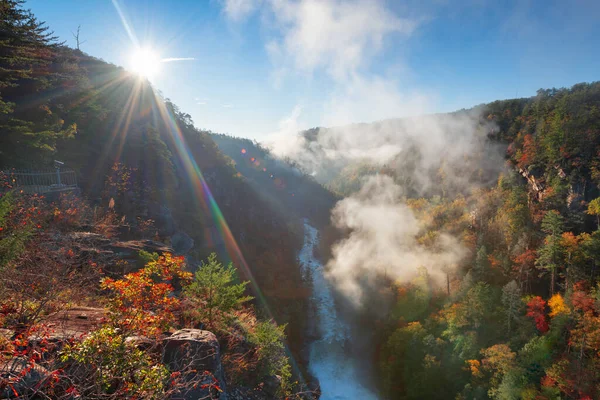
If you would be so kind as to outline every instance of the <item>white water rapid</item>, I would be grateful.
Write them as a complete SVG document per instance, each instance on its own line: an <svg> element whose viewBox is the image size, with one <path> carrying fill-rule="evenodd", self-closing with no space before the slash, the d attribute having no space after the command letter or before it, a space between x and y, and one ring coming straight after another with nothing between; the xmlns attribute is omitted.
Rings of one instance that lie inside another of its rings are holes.
<svg viewBox="0 0 600 400"><path fill-rule="evenodd" d="M350 338L350 330L347 324L338 317L329 283L325 277L323 265L314 256L314 250L318 243L318 231L305 220L304 226L305 232L303 247L298 256L305 279L311 279L313 291L311 299L316 310L320 339L312 343L310 348L309 367L310 372L319 380L322 400L348 400L353 399L374 400L378 398L360 383L359 374L352 359L347 354L344 350L344 345Z"/></svg>

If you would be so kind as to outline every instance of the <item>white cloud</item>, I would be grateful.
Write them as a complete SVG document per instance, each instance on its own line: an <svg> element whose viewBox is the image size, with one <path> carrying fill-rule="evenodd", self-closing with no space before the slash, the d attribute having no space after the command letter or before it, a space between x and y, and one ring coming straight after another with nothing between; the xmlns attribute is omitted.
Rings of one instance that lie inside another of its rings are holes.
<svg viewBox="0 0 600 400"><path fill-rule="evenodd" d="M379 76L372 76L365 74L353 74L344 84L337 87L325 103L321 126L337 126L352 123L376 121L386 119L423 114L429 111L429 106L433 101L433 96L424 93L414 92L403 92L399 90L399 84L396 80Z"/></svg>
<svg viewBox="0 0 600 400"><path fill-rule="evenodd" d="M172 58L164 58L159 61L166 63L167 62L186 61L192 61L196 59L192 57L174 57Z"/></svg>
<svg viewBox="0 0 600 400"><path fill-rule="evenodd" d="M281 37L269 43L269 54L292 61L293 67L305 72L311 72L319 68L323 68L336 79L346 79L349 75L368 63L369 58L381 50L386 36L394 33L409 35L418 26L418 20L400 18L387 9L382 1L374 0L269 0L269 4Z"/></svg>
<svg viewBox="0 0 600 400"><path fill-rule="evenodd" d="M374 57L384 50L386 38L392 37L396 40L410 36L423 19L419 18L405 18L393 13L382 0L272 0L254 1L251 5L231 0L225 3L225 13L233 19L239 13L231 14L231 10L243 9L248 14L260 9L269 34L265 41L265 48L273 63L271 75L275 88L281 88L286 81L299 74L305 79L313 73L325 73L332 84L331 94L323 103L322 116L318 122L323 126L340 125L362 121L370 121L429 112L432 95L421 93L401 91L399 79L406 75L405 71L390 78L369 72Z"/></svg>
<svg viewBox="0 0 600 400"><path fill-rule="evenodd" d="M254 12L257 9L261 2L260 0L222 0L223 4L224 11L228 18L234 21L240 21L244 19Z"/></svg>

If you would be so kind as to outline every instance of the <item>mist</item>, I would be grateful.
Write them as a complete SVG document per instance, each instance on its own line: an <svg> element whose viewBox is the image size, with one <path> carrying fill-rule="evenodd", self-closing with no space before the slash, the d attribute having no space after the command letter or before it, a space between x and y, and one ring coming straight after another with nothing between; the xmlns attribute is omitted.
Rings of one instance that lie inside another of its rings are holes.
<svg viewBox="0 0 600 400"><path fill-rule="evenodd" d="M453 113L421 116L328 128L318 128L294 134L287 130L271 137L266 144L276 155L291 160L322 183L327 183L332 172L338 172L349 165L360 162L379 167L388 166L392 168L409 168L409 171L397 171L418 183L420 193L424 193L434 184L428 175L433 169L438 170L443 164L448 179L454 185L466 190L471 186L471 182L463 182L466 176L454 173L465 169L480 170L482 179L497 175L502 165L503 150L489 141L487 135L496 130L495 124L481 118L481 110L477 108L472 110Z"/></svg>
<svg viewBox="0 0 600 400"><path fill-rule="evenodd" d="M328 128L319 128L293 135L291 140L274 140L270 144L275 154L291 160L302 169L326 185L346 168L356 165L370 165L372 170L360 178L360 188L336 204L331 214L331 223L344 234L344 238L333 245L331 258L326 265L327 277L335 287L353 306L360 306L368 293L381 284L382 277L395 281L405 281L413 278L421 266L427 269L434 283L445 281L445 272L455 268L467 252L458 239L448 234L440 234L434 246L428 247L419 244L417 239L422 233L423 226L405 202L407 198L442 196L448 198L471 193L475 189L494 183L504 168L503 158L504 148L491 142L488 136L498 130L496 126L482 117L483 109L477 108L449 114L437 114Z"/></svg>
<svg viewBox="0 0 600 400"><path fill-rule="evenodd" d="M420 267L426 267L433 277L439 277L443 269L450 268L458 263L466 251L455 238L444 233L437 237L434 251L417 243L417 239L422 227L410 208L402 200L402 188L387 175L370 176L359 192L337 203L332 212L332 221L338 229L350 231L348 236L334 245L332 250L333 258L327 263L327 276L340 292L357 306L362 302L364 292L378 284L378 278L383 276L395 280L402 280L412 278Z"/></svg>

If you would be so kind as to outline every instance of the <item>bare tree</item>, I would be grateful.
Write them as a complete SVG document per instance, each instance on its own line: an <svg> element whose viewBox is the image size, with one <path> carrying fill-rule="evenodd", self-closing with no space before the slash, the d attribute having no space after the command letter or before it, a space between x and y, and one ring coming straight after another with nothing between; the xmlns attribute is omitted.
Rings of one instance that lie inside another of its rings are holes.
<svg viewBox="0 0 600 400"><path fill-rule="evenodd" d="M78 25L78 27L76 33L74 32L72 32L72 34L76 41L76 46L77 50L80 50L80 45L81 45L87 41L80 41L80 31L81 25Z"/></svg>

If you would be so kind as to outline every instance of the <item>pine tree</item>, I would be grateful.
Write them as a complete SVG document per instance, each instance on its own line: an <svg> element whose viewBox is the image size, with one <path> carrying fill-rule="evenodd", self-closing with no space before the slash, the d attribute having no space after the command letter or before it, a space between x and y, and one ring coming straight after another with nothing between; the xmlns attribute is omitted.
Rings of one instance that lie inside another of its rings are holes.
<svg viewBox="0 0 600 400"><path fill-rule="evenodd" d="M541 268L550 272L551 276L550 288L550 292L553 296L555 289L556 273L561 264L563 251L562 245L563 219L561 215L556 210L550 210L545 215L542 222L542 231L547 234L543 245L539 251L539 256L536 262L536 265Z"/></svg>
<svg viewBox="0 0 600 400"><path fill-rule="evenodd" d="M476 256L475 265L473 269L473 273L474 277L477 282L481 281L485 281L485 278L488 273L489 269L489 265L488 254L485 245L482 245L478 250Z"/></svg>
<svg viewBox="0 0 600 400"><path fill-rule="evenodd" d="M506 316L507 320L507 326L508 334L510 337L512 325L512 321L518 318L520 314L521 295L521 291L517 283L513 280L504 286L502 290L502 303L505 309Z"/></svg>
<svg viewBox="0 0 600 400"><path fill-rule="evenodd" d="M44 24L36 19L30 11L23 9L23 0L0 0L0 33L0 107L0 159L4 165L14 166L23 160L42 159L43 155L53 151L58 138L72 135L75 130L74 125L65 129L63 120L53 112L49 102L51 96L44 92L56 87L56 80L60 78L55 72L52 65L60 46L53 34Z"/></svg>
<svg viewBox="0 0 600 400"><path fill-rule="evenodd" d="M215 252L208 257L207 264L203 261L201 266L195 274L195 278L192 283L185 288L186 295L194 302L198 305L197 311L199 319L207 324L211 328L217 327L221 322L225 322L232 312L240 308L242 304L253 299L249 296L244 296L245 288L249 282L235 283L236 277L236 272L231 262L226 268L218 261Z"/></svg>

